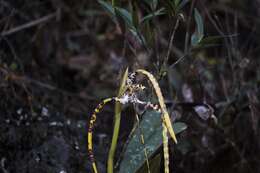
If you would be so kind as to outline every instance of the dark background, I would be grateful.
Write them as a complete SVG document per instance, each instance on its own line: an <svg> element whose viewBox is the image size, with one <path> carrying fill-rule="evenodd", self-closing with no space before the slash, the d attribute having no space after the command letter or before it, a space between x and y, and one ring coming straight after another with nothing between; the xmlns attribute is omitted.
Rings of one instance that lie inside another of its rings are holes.
<svg viewBox="0 0 260 173"><path fill-rule="evenodd" d="M0 28L1 32L0 43L0 172L7 173L71 173L90 172L91 168L86 150L86 135L87 123L92 111L101 99L115 95L119 84L120 75L127 66L131 69L142 67L156 74L156 57L147 54L142 47L133 52L128 45L129 38L127 34L120 33L118 28L95 0L80 0L76 1L62 0L0 0ZM178 136L180 143L172 150L173 170L177 173L196 172L225 173L237 172L246 173L255 173L260 172L260 134L259 121L260 113L259 96L260 72L259 68L260 34L260 0L254 0L196 0L195 5L201 12L205 25L205 32L207 36L226 35L234 35L220 40L216 45L197 50L193 54L182 61L170 72L172 80L161 79L162 89L167 100L173 99L168 89L173 87L177 94L177 99L180 104L170 110L180 114L179 120L187 123L188 129ZM113 105L106 107L103 113L99 116L94 134L95 152L99 167L104 170L112 132L113 112ZM165 54L172 24L167 18L161 17L157 22L159 30L158 38L159 52ZM174 63L183 53L184 43L187 24L187 20L180 24L175 38L173 52L170 57L169 64ZM214 109L214 114L218 120L218 124L202 120L192 107L198 103L209 103ZM119 149L124 144L135 120L131 113L133 111L129 108L124 111L119 142ZM186 104L188 91L192 93L194 104ZM190 2L184 9L183 13L186 19L189 17ZM194 22L188 32L194 32Z"/></svg>

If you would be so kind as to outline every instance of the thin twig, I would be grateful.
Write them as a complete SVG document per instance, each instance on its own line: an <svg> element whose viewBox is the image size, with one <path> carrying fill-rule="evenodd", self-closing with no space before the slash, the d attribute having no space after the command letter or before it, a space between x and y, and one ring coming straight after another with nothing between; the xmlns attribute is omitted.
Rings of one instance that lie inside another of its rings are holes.
<svg viewBox="0 0 260 173"><path fill-rule="evenodd" d="M184 55L177 60L172 64L171 63L170 68L172 68L185 58L188 54L187 54L185 55Z"/></svg>
<svg viewBox="0 0 260 173"><path fill-rule="evenodd" d="M12 44L9 40L8 38L4 37L3 36L0 40L1 40L1 39L5 41L9 48L14 58L18 63L21 68L22 72L24 72L24 66L21 60L18 56L15 50L15 49Z"/></svg>
<svg viewBox="0 0 260 173"><path fill-rule="evenodd" d="M43 17L27 23L13 28L7 31L3 31L1 34L2 37L10 35L20 31L26 29L33 27L39 24L47 21L55 17L56 15L56 13L52 13L52 14L47 15Z"/></svg>
<svg viewBox="0 0 260 173"><path fill-rule="evenodd" d="M225 46L227 49L228 57L228 61L231 68L231 72L233 81L233 87L235 83L236 82L236 78L235 73L234 65L231 52L230 51L230 47L231 47L229 43L229 41L226 37L224 33L214 20L210 14L208 10L203 3L202 5L205 10L206 15L207 15L209 20L213 25L219 33L224 39ZM217 17L217 20L221 27L224 28L221 25L220 21L219 21Z"/></svg>
<svg viewBox="0 0 260 173"><path fill-rule="evenodd" d="M0 2L1 6L2 6L9 9L10 10L12 10L11 16L10 14L9 17L14 15L15 14L19 14L20 17L26 20L29 20L29 17L24 13L20 11L16 8L11 5L10 3L5 1L6 0L1 0Z"/></svg>
<svg viewBox="0 0 260 173"><path fill-rule="evenodd" d="M0 72L3 74L4 78L4 79L8 79L20 85L27 84L35 85L36 86L46 89L50 91L56 91L62 94L70 96L83 98L83 97L78 95L59 88L50 84L39 81L35 79L30 78L26 76L21 76L17 75L14 73L10 71L4 67L0 63ZM95 98L89 95L85 95L84 99L85 98L87 98L89 100L95 100Z"/></svg>
<svg viewBox="0 0 260 173"><path fill-rule="evenodd" d="M181 17L179 16L178 16L174 27L172 32L168 47L167 54L164 60L164 64L165 66L168 62L169 56L170 56L171 48L173 44L173 42L177 28L178 28Z"/></svg>
<svg viewBox="0 0 260 173"><path fill-rule="evenodd" d="M178 58L182 57L183 55L184 57L184 52L181 51L183 50L181 50L175 46L173 45L171 48L171 53L172 53ZM161 44L164 46L168 46L168 41L164 38L160 38L159 43L160 41L160 45Z"/></svg>

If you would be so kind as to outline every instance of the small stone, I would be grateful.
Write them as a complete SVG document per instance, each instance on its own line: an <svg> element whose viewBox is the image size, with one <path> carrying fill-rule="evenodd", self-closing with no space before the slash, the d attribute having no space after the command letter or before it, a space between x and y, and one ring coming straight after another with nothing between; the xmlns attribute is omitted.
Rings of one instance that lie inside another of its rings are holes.
<svg viewBox="0 0 260 173"><path fill-rule="evenodd" d="M77 141L75 141L75 149L78 150L79 150L79 146Z"/></svg>
<svg viewBox="0 0 260 173"><path fill-rule="evenodd" d="M67 125L71 125L71 120L68 119L66 122Z"/></svg>
<svg viewBox="0 0 260 173"><path fill-rule="evenodd" d="M77 122L77 127L80 128L82 128L82 124L79 122L78 124Z"/></svg>
<svg viewBox="0 0 260 173"><path fill-rule="evenodd" d="M63 125L63 123L59 122L50 122L49 125L52 126L57 126L62 127Z"/></svg>
<svg viewBox="0 0 260 173"><path fill-rule="evenodd" d="M21 114L23 110L22 108L21 108L17 110L17 114L21 115Z"/></svg>
<svg viewBox="0 0 260 173"><path fill-rule="evenodd" d="M42 121L42 118L40 117L37 118L38 121Z"/></svg>
<svg viewBox="0 0 260 173"><path fill-rule="evenodd" d="M41 113L42 116L44 116L48 117L49 115L49 110L45 107L43 107Z"/></svg>
<svg viewBox="0 0 260 173"><path fill-rule="evenodd" d="M36 157L35 159L37 163L39 163L41 159L39 158L41 157Z"/></svg>

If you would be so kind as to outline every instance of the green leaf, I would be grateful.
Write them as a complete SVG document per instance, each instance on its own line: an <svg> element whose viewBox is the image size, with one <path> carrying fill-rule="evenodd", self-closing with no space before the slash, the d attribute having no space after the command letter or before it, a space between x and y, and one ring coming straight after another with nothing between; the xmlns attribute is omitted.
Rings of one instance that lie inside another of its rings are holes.
<svg viewBox="0 0 260 173"><path fill-rule="evenodd" d="M179 3L178 7L178 11L182 9L190 0L183 0Z"/></svg>
<svg viewBox="0 0 260 173"><path fill-rule="evenodd" d="M191 37L191 45L194 47L198 44L200 40L197 34L195 32Z"/></svg>
<svg viewBox="0 0 260 173"><path fill-rule="evenodd" d="M147 151L148 157L151 157L158 149L162 144L162 129L161 114L155 111L148 111L143 115L143 119L140 123L140 127L143 133L144 137L145 146ZM141 143L140 138L140 129L136 128L133 133L133 134L130 138L129 142L127 146L124 154L123 159L120 165L119 173L135 173L145 162L144 145ZM187 128L186 124L178 122L173 124L174 130L176 134L177 134L186 129Z"/></svg>
<svg viewBox="0 0 260 173"><path fill-rule="evenodd" d="M142 23L146 22L150 20L154 17L158 16L163 15L166 13L165 8L162 8L158 10L154 12L153 12L150 14L149 14L142 18L141 23Z"/></svg>
<svg viewBox="0 0 260 173"><path fill-rule="evenodd" d="M194 16L195 14L195 19L197 26L198 33L201 38L204 36L204 26L202 17L197 9L195 7L195 11Z"/></svg>
<svg viewBox="0 0 260 173"><path fill-rule="evenodd" d="M193 48L203 48L214 47L220 45L221 40L225 39L223 38L231 37L235 37L238 35L234 34L230 34L232 35L216 36L211 36L205 37Z"/></svg>
<svg viewBox="0 0 260 173"><path fill-rule="evenodd" d="M119 7L115 7L115 11L118 16L122 18L126 25L129 29L135 29L133 22L132 15L125 9Z"/></svg>
<svg viewBox="0 0 260 173"><path fill-rule="evenodd" d="M10 69L14 71L17 70L18 66L17 63L13 62L12 62L10 66Z"/></svg>
<svg viewBox="0 0 260 173"><path fill-rule="evenodd" d="M147 46L147 45L146 41L144 37L140 32L138 33L139 32L135 29L129 29L129 30L132 35L140 45Z"/></svg>
<svg viewBox="0 0 260 173"><path fill-rule="evenodd" d="M220 40L224 38L225 37L219 36L210 36L206 37L202 39L200 44L211 44L219 42Z"/></svg>
<svg viewBox="0 0 260 173"><path fill-rule="evenodd" d="M158 4L158 0L144 0L145 3L150 6L151 9L154 10L156 9Z"/></svg>
<svg viewBox="0 0 260 173"><path fill-rule="evenodd" d="M187 125L185 123L181 122L175 122L177 123L173 123L173 127L174 131L176 134L180 133L185 130L187 129Z"/></svg>
<svg viewBox="0 0 260 173"><path fill-rule="evenodd" d="M111 6L113 5L108 2L102 0L98 0L98 2L104 9L106 11L115 19L116 15L115 17L115 11L113 6Z"/></svg>
<svg viewBox="0 0 260 173"><path fill-rule="evenodd" d="M205 37L201 40L200 44L204 45L209 44L215 44L219 43L222 39L230 37L231 39L231 37L235 37L238 35L236 34L229 34L231 35L227 35L221 36L223 35L219 36L211 36Z"/></svg>
<svg viewBox="0 0 260 173"><path fill-rule="evenodd" d="M152 47L154 43L154 38L153 40L154 36L154 32L152 31L155 31L151 28L151 24L149 22L145 22L147 23L144 23L143 32L144 39L146 43L147 47Z"/></svg>
<svg viewBox="0 0 260 173"><path fill-rule="evenodd" d="M119 5L119 0L111 0L111 2L114 7Z"/></svg>
<svg viewBox="0 0 260 173"><path fill-rule="evenodd" d="M126 89L126 82L128 78L128 73L129 75L128 71L128 67L127 67L124 73L120 83L120 86L117 97L122 97L122 96L124 93Z"/></svg>
<svg viewBox="0 0 260 173"><path fill-rule="evenodd" d="M133 3L132 1L131 15L132 13L133 25L136 27L134 28L138 28L140 23L140 21L138 13L139 9L138 11L138 4L135 0Z"/></svg>
<svg viewBox="0 0 260 173"><path fill-rule="evenodd" d="M196 26L196 30L193 34L191 38L191 45L194 46L195 46L203 39L204 35L204 27L203 20L200 14L196 8L195 7L194 18L195 16Z"/></svg>
<svg viewBox="0 0 260 173"><path fill-rule="evenodd" d="M169 15L174 16L176 16L179 12L190 0L164 0L163 2L164 6L166 9Z"/></svg>
<svg viewBox="0 0 260 173"><path fill-rule="evenodd" d="M181 0L174 0L175 6L176 7L177 7L180 1Z"/></svg>
<svg viewBox="0 0 260 173"><path fill-rule="evenodd" d="M167 10L167 14L170 14L168 15L173 16L175 13L177 9L174 2L171 0L165 0L163 1L165 9Z"/></svg>
<svg viewBox="0 0 260 173"><path fill-rule="evenodd" d="M196 44L194 48L201 48L212 47L220 45L217 43L222 39L224 38L221 36L208 36L210 37L205 37L197 44Z"/></svg>

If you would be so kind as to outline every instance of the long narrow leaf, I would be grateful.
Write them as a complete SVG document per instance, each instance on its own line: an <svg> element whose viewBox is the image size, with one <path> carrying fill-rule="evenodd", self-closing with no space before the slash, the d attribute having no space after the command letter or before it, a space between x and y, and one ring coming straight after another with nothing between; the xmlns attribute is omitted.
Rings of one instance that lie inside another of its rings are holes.
<svg viewBox="0 0 260 173"><path fill-rule="evenodd" d="M194 12L195 18L195 22L196 20L198 34L201 39L203 38L204 34L204 26L202 17L197 9L195 7L195 14Z"/></svg>
<svg viewBox="0 0 260 173"><path fill-rule="evenodd" d="M191 44L193 47L197 45L202 40L204 36L204 27L203 20L200 14L196 8L195 9L194 15L196 24L196 30L193 34L191 38Z"/></svg>
<svg viewBox="0 0 260 173"><path fill-rule="evenodd" d="M102 0L98 0L98 2L105 10L106 11L114 18L115 18L115 12L113 7L112 4L111 4L108 2Z"/></svg>
<svg viewBox="0 0 260 173"><path fill-rule="evenodd" d="M177 7L180 1L181 0L174 0L175 6L176 7Z"/></svg>
<svg viewBox="0 0 260 173"><path fill-rule="evenodd" d="M158 4L158 0L144 0L145 3L150 6L151 9L154 10L156 9Z"/></svg>
<svg viewBox="0 0 260 173"><path fill-rule="evenodd" d="M179 3L178 7L178 11L182 9L190 0L183 0Z"/></svg>
<svg viewBox="0 0 260 173"><path fill-rule="evenodd" d="M176 6L175 5L174 1L170 0L166 0L162 1L164 2L164 7L165 7L167 11L167 15L168 14L171 16L175 14L177 10Z"/></svg>
<svg viewBox="0 0 260 173"><path fill-rule="evenodd" d="M119 7L115 7L115 11L118 16L121 17L129 29L133 29L135 28L133 22L132 15L125 9Z"/></svg>
<svg viewBox="0 0 260 173"><path fill-rule="evenodd" d="M151 14L149 14L142 18L141 23L142 23L146 22L150 20L154 17L166 14L165 8L162 8L156 11Z"/></svg>

